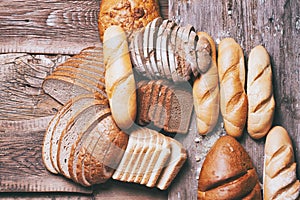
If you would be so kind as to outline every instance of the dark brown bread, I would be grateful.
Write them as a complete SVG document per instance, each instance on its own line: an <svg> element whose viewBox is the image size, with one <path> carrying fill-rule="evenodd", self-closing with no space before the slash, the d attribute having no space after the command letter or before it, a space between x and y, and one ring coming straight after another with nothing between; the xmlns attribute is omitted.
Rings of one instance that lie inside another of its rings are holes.
<svg viewBox="0 0 300 200"><path fill-rule="evenodd" d="M251 199L250 196L256 196L256 199L261 199L261 195L257 185L259 184L258 177L249 155L238 141L231 136L222 136L213 146L207 155L202 167L199 178L198 185L198 199Z"/></svg>

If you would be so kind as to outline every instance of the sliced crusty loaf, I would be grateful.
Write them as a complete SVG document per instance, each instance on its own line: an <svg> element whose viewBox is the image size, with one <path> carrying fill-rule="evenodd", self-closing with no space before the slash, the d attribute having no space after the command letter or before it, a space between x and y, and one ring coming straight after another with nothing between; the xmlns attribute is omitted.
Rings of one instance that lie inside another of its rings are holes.
<svg viewBox="0 0 300 200"><path fill-rule="evenodd" d="M63 113L61 115L60 119L56 122L55 126L52 131L52 134L50 148L50 155L51 161L54 167L58 172L59 170L57 160L58 144L63 131L66 127L70 121L75 119L79 116L81 112L99 102L101 105L102 101L101 100L97 100L94 94L90 95L84 95L77 98L71 100L72 102L70 107Z"/></svg>
<svg viewBox="0 0 300 200"><path fill-rule="evenodd" d="M158 99L160 95L160 92L162 85L167 83L168 82L163 79L159 79L161 80L157 80L154 85L153 91L151 96L151 100L148 113L148 117L149 121L154 121L155 119L154 115L155 117L156 110L158 106Z"/></svg>
<svg viewBox="0 0 300 200"><path fill-rule="evenodd" d="M103 100L102 104L95 104L95 106L92 106L81 113L80 114L76 119L71 119L64 130L63 131L58 142L57 160L58 166L60 173L68 178L70 178L70 174L68 170L68 163L70 156L71 152L71 148L74 143L77 139L81 132L83 132L89 128L94 122L94 120L90 120L88 119L92 116L98 116L98 118L100 118L104 115L108 113L110 113L110 109L108 107L108 102L107 100Z"/></svg>
<svg viewBox="0 0 300 200"><path fill-rule="evenodd" d="M195 45L191 42L189 40L190 37L194 39L195 42L197 36L196 36L194 27L192 25L188 24L188 25L184 27L184 30L182 34L182 49L184 53L183 56L184 60L185 58L185 63L182 68L183 76L185 80L189 80L190 79L190 75L192 71L192 68L195 69L196 60L196 56L195 53L193 53L195 49ZM192 43L190 47L189 43L191 43Z"/></svg>
<svg viewBox="0 0 300 200"><path fill-rule="evenodd" d="M179 38L177 34L179 33L179 30L180 26L175 26L172 30L168 46L168 51L169 63L170 71L172 78L173 81L175 82L180 81L180 75L179 77L176 68L180 67L178 66L177 65L177 60L175 55L177 51L176 46L176 42L179 40L176 38Z"/></svg>
<svg viewBox="0 0 300 200"><path fill-rule="evenodd" d="M163 124L164 123L160 121L161 119L161 113L166 111L164 109L164 104L166 96L169 90L169 87L166 85L162 85L159 95L158 99L157 106L153 123L154 123L154 125L160 128L164 128L159 124Z"/></svg>
<svg viewBox="0 0 300 200"><path fill-rule="evenodd" d="M157 183L157 187L162 190L163 190L167 189L180 170L187 158L187 153L181 143L176 140L172 138L168 138L169 141L171 145L171 153L170 157L159 178Z"/></svg>
<svg viewBox="0 0 300 200"><path fill-rule="evenodd" d="M156 47L156 62L158 71L161 77L163 77L165 76L163 68L163 63L162 58L163 60L162 53L163 49L162 42L164 36L163 35L164 31L166 28L169 21L170 20L163 20L162 24L159 26L157 34Z"/></svg>
<svg viewBox="0 0 300 200"><path fill-rule="evenodd" d="M150 123L150 119L148 117L148 113L150 108L151 100L152 99L154 86L156 81L154 80L152 80L148 82L146 86L143 87L145 87L145 91L146 91L144 96L142 110L143 108L143 111L141 117L142 120L144 124L148 124Z"/></svg>

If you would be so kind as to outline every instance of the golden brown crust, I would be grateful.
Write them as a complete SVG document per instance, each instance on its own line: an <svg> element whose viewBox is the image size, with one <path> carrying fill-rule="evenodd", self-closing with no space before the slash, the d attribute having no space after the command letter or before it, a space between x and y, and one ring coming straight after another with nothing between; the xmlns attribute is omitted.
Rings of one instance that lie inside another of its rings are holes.
<svg viewBox="0 0 300 200"><path fill-rule="evenodd" d="M160 16L159 5L157 0L142 1L134 0L101 0L100 11L98 20L98 24L100 36L101 41L103 41L103 36L106 29L112 25L118 25L122 27L125 31L128 37L130 37L134 31L146 26L150 22L154 19Z"/></svg>
<svg viewBox="0 0 300 200"><path fill-rule="evenodd" d="M244 127L246 122L248 107L247 95L246 95L244 87L245 85L245 70L244 57L243 52L240 46L231 38L224 38L219 45L218 69L220 84L220 104L221 112L223 117L225 130L230 135L234 137L239 137L242 135Z"/></svg>

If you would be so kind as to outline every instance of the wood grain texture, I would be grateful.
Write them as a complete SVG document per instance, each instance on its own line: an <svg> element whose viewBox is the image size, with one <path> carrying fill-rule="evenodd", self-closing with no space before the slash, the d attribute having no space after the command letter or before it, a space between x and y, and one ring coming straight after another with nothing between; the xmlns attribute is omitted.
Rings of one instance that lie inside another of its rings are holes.
<svg viewBox="0 0 300 200"><path fill-rule="evenodd" d="M233 37L241 46L244 50L246 61L248 57L250 50L257 45L261 44L265 46L270 55L273 73L273 78L274 92L276 103L275 117L273 125L282 125L287 129L293 141L295 151L296 161L300 161L300 100L300 52L299 48L300 42L300 2L296 0L282 0L278 1L272 0L242 1L236 1L228 0L212 2L208 0L200 1L193 0L189 1L181 0L177 1L169 0L169 18L175 19L178 23L183 25L190 24L194 25L197 31L204 31L210 34L217 42L226 37ZM246 132L240 141L252 158L259 175L260 181L262 181L264 150L264 139L258 140L252 140ZM186 176L179 186L172 188L169 194L169 199L180 199L177 194L181 192L186 194L187 190L191 196L197 191L191 191L190 182L196 182ZM203 143L212 135L207 137L201 137L199 143ZM300 166L298 163L298 173L300 170ZM202 163L198 163L199 167ZM192 199L196 199L193 195Z"/></svg>

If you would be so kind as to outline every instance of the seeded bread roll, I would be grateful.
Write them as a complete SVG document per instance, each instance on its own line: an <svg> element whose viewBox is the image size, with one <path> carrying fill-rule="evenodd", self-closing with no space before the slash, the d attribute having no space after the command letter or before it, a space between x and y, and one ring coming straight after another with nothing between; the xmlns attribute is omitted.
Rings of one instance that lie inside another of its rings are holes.
<svg viewBox="0 0 300 200"><path fill-rule="evenodd" d="M250 51L248 64L247 83L248 107L249 105L248 114L248 119L247 128L248 132L252 138L259 139L263 137L267 134L271 127L273 119L275 107L275 102L273 94L272 79L272 71L270 62L270 58L266 50L263 46L258 46Z"/></svg>
<svg viewBox="0 0 300 200"><path fill-rule="evenodd" d="M135 119L136 115L136 90L135 81L129 54L128 47L127 39L124 31L121 27L117 26L111 26L105 31L104 36L104 42L103 49L105 68L106 68L105 79L106 90L110 105L113 117L119 127L126 129L130 127L133 123Z"/></svg>
<svg viewBox="0 0 300 200"><path fill-rule="evenodd" d="M244 57L243 52L240 46L236 43L234 39L230 38L226 38L221 41L219 45L218 58L218 69L220 85L220 107L224 122L224 126L227 133L232 136L237 137L241 137L246 122L248 106L247 96L244 89L245 83L245 70Z"/></svg>
<svg viewBox="0 0 300 200"><path fill-rule="evenodd" d="M283 127L277 126L270 130L266 138L265 149L264 171L263 176L263 187L264 199L268 200L272 199L298 199L300 191L300 184L298 179L297 181L296 170L296 164L294 158L294 153L293 149L292 142L287 131Z"/></svg>
<svg viewBox="0 0 300 200"><path fill-rule="evenodd" d="M118 25L123 28L129 38L133 32L145 26L154 19L160 16L159 4L157 0L142 1L136 0L101 0L100 11L98 19L98 23L100 38L102 41L105 30L109 27L113 25Z"/></svg>
<svg viewBox="0 0 300 200"><path fill-rule="evenodd" d="M203 32L199 32L198 35L200 38L203 37L207 39L210 45L211 49L211 58L210 67L208 71L200 76L196 79L193 85L193 97L195 112L197 117L196 121L197 125L198 133L204 135L212 131L216 124L218 119L219 113L219 100L218 71L216 59L216 50L214 42L212 38L208 34ZM206 63L208 61L202 61Z"/></svg>

